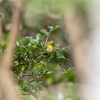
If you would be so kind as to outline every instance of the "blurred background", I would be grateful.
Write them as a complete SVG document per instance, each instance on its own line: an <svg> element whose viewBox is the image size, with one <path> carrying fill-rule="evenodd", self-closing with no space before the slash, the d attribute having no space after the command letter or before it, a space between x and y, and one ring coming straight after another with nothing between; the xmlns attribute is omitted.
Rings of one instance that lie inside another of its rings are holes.
<svg viewBox="0 0 100 100"><path fill-rule="evenodd" d="M52 40L59 45L60 48L67 47L66 51L63 52L63 54L66 58L66 59L62 64L64 68L66 71L64 72L61 68L60 66L53 62L48 64L48 69L49 71L53 71L53 73L49 75L44 75L43 80L34 80L38 83L34 83L33 86L35 88L32 88L33 93L33 97L31 94L32 93L26 93L25 88L27 91L26 87L27 83L29 85L26 81L26 83L21 81L19 82L17 87L20 92L23 99L24 100L35 100L37 97L38 99L39 100L77 100L76 83L76 79L74 73L75 73L74 66L72 59L71 49L71 45L69 42L68 32L65 26L64 15L65 11L70 5L74 5L76 7L77 11L77 12L80 16L85 30L86 35L88 36L89 30L88 19L87 10L88 12L87 4L87 0L24 0L23 10L21 18L21 22L20 29L21 30L20 35L18 41L21 42L22 42L24 37L28 36L28 37L32 36L34 38L39 33L41 29L46 29L48 32L48 26L54 26L58 25L60 27L51 34L50 33L49 41ZM2 0L2 2L0 4L0 13L2 13L4 17L3 16L2 24L2 28L3 36L1 52L2 51L4 50L6 46L9 33L10 33L11 25L12 12L14 11L14 0ZM44 81L44 83L42 84L40 83Z"/></svg>

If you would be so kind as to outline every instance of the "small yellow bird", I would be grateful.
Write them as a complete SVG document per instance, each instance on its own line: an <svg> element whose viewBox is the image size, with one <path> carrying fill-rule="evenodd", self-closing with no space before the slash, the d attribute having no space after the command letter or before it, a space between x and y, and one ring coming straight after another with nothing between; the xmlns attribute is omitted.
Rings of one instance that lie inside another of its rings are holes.
<svg viewBox="0 0 100 100"><path fill-rule="evenodd" d="M46 44L47 50L50 54L51 51L52 53L54 49L54 41L51 41Z"/></svg>

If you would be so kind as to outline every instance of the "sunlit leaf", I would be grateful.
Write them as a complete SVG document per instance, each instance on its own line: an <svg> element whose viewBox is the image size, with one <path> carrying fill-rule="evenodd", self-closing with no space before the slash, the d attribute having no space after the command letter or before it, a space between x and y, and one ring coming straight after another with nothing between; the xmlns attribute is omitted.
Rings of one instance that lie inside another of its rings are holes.
<svg viewBox="0 0 100 100"><path fill-rule="evenodd" d="M50 34L49 33L49 31L48 33L45 29L41 29L40 32L46 35Z"/></svg>
<svg viewBox="0 0 100 100"><path fill-rule="evenodd" d="M40 40L41 38L41 34L37 34L36 37L37 40Z"/></svg>

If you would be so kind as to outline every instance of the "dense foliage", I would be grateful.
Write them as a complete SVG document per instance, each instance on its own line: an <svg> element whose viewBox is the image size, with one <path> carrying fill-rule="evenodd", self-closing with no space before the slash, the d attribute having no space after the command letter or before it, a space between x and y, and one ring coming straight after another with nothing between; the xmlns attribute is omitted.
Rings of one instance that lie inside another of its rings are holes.
<svg viewBox="0 0 100 100"><path fill-rule="evenodd" d="M18 42L18 41L16 42L17 46L16 51L14 57L14 61L13 65L12 70L19 86L21 90L22 93L29 93L33 91L31 90L37 90L41 89L42 86L47 86L51 84L56 83L62 80L66 81L68 76L70 80L73 80L73 70L69 68L67 72L63 66L62 67L62 62L66 61L68 58L65 57L63 53L66 52L67 48L67 47L60 48L59 45L60 44L57 44L53 41L48 41L48 39L51 33L59 27L60 26L54 26L56 27L50 26L48 26L49 32L44 29L42 29L39 31L41 32L36 35L36 38L30 37L25 37L21 39L22 40ZM60 72L61 75L58 76L58 79L55 75L55 72L56 66L58 67L60 66L61 67ZM59 66L57 66L58 64Z"/></svg>

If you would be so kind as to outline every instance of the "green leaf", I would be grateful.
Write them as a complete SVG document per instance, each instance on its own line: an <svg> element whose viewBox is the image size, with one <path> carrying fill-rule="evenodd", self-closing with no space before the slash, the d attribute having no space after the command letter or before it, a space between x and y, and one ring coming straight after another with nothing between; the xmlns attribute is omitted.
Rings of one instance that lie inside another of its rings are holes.
<svg viewBox="0 0 100 100"><path fill-rule="evenodd" d="M59 46L59 44L54 44L54 50L56 50L56 51L60 49Z"/></svg>
<svg viewBox="0 0 100 100"><path fill-rule="evenodd" d="M55 30L59 28L61 26L56 25L53 30Z"/></svg>
<svg viewBox="0 0 100 100"><path fill-rule="evenodd" d="M46 35L50 34L49 33L49 31L48 33L45 29L41 29L40 32Z"/></svg>
<svg viewBox="0 0 100 100"><path fill-rule="evenodd" d="M62 55L58 55L57 58L58 59L64 59L66 58Z"/></svg>
<svg viewBox="0 0 100 100"><path fill-rule="evenodd" d="M36 40L40 40L41 38L41 34L37 34L36 36Z"/></svg>
<svg viewBox="0 0 100 100"><path fill-rule="evenodd" d="M16 41L17 46L19 46L19 42Z"/></svg>
<svg viewBox="0 0 100 100"><path fill-rule="evenodd" d="M65 73L64 73L67 77L69 81L75 81L74 68L70 68L72 67L68 68L67 72Z"/></svg>
<svg viewBox="0 0 100 100"><path fill-rule="evenodd" d="M30 40L34 38L31 36L30 37L26 36L26 39Z"/></svg>
<svg viewBox="0 0 100 100"><path fill-rule="evenodd" d="M31 86L33 86L33 87L38 83L35 81L33 82L31 82Z"/></svg>
<svg viewBox="0 0 100 100"><path fill-rule="evenodd" d="M23 89L28 88L30 87L29 82L25 80L18 80L18 82L21 86Z"/></svg>
<svg viewBox="0 0 100 100"><path fill-rule="evenodd" d="M47 27L51 30L53 30L54 26L49 26Z"/></svg>
<svg viewBox="0 0 100 100"><path fill-rule="evenodd" d="M60 27L57 25L55 27L53 26L48 26L48 28L50 29L50 33L51 32L57 29L58 28Z"/></svg>
<svg viewBox="0 0 100 100"><path fill-rule="evenodd" d="M45 74L52 74L53 72L54 71L49 71Z"/></svg>
<svg viewBox="0 0 100 100"><path fill-rule="evenodd" d="M60 50L62 51L66 51L66 47L64 47Z"/></svg>

